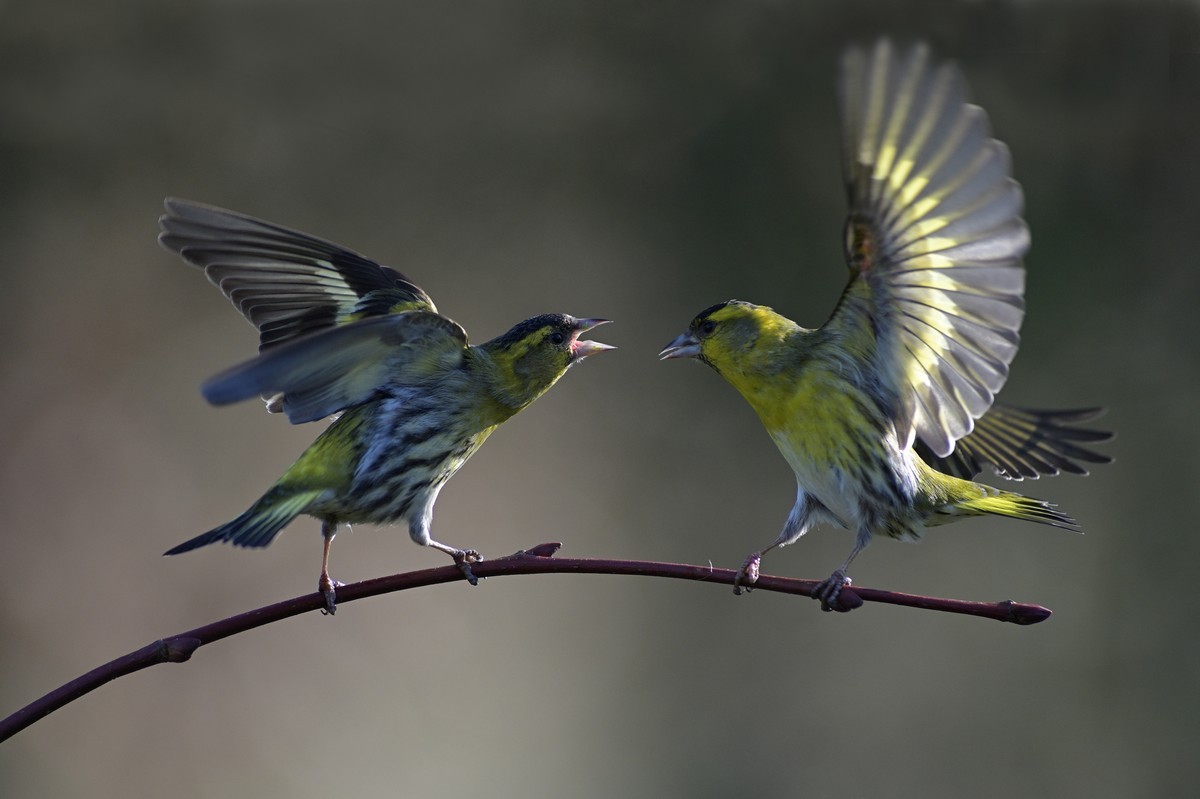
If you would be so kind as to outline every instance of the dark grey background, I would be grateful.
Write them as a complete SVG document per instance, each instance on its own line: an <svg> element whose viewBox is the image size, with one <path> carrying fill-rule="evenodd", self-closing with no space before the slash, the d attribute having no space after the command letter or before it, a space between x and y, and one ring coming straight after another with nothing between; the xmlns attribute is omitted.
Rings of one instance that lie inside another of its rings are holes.
<svg viewBox="0 0 1200 799"><path fill-rule="evenodd" d="M550 539L567 542L563 554L676 560L730 567L774 537L793 500L793 478L747 406L711 372L691 364L655 362L655 353L703 307L732 296L768 304L809 326L823 322L844 282L834 78L840 48L886 33L956 59L1013 155L1033 233L1023 345L1004 396L1013 403L1065 407L1105 403L1117 462L1086 479L1062 478L1021 486L1079 516L1086 536L999 520L935 529L919 547L880 541L855 563L858 584L967 598L1041 602L1056 615L1032 629L877 605L836 617L803 600L664 581L548 576L437 587L345 606L334 621L312 614L209 647L187 665L159 667L105 687L0 746L0 793L6 796L560 796L899 795L904 796L1182 796L1197 782L1196 569L1198 222L1200 77L1194 5L1046 3L522 2L15 2L0 3L0 414L0 504L4 526L0 604L0 714L151 639L314 588L320 552L317 522L301 519L264 553L218 547L167 560L161 551L241 512L318 432L267 417L257 404L214 410L195 391L202 378L254 352L254 334L208 283L154 243L162 196L173 194L232 207L335 239L406 271L479 341L546 310L615 318L597 337L622 349L589 362L502 430L443 492L434 532L497 556ZM403 531L364 527L337 539L333 574L347 581L444 563L441 554L414 548ZM823 578L851 546L847 532L822 530L766 561L766 572Z"/></svg>

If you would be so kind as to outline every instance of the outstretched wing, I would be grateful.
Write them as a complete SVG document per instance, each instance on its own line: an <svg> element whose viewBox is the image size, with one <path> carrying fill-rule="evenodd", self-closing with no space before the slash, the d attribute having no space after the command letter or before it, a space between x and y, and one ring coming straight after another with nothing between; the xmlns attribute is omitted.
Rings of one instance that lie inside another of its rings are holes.
<svg viewBox="0 0 1200 799"><path fill-rule="evenodd" d="M178 253L189 263L202 268L207 276L260 332L260 351L306 335L361 318L415 310L437 311L432 300L424 291L394 269L380 265L340 245L275 224L224 209L169 197L165 202L167 213L160 218L160 244Z"/></svg>
<svg viewBox="0 0 1200 799"><path fill-rule="evenodd" d="M916 452L927 464L944 473L965 479L973 479L987 464L999 475L1012 480L1033 479L1067 473L1082 475L1089 474L1083 463L1103 464L1112 462L1111 456L1096 452L1083 445L1110 441L1113 436L1111 432L1076 426L1102 416L1103 408L1052 411L1023 409L996 403L985 415L978 419L972 432L957 442L954 451L947 457L938 457L919 440L915 446Z"/></svg>
<svg viewBox="0 0 1200 799"><path fill-rule="evenodd" d="M269 349L253 359L215 376L202 385L202 393L212 404L223 405L262 395L281 395L281 408L293 424L316 420L388 394L401 387L419 384L461 366L468 338L461 327L444 316L429 311L413 311L355 321Z"/></svg>
<svg viewBox="0 0 1200 799"><path fill-rule="evenodd" d="M869 52L851 49L843 59L840 92L845 169L850 208L845 243L852 280L827 327L849 333L871 330L877 341L871 366L895 401L894 418L904 446L919 437L936 456L945 457L990 407L1016 353L1023 314L1024 271L1021 259L1029 245L1028 230L1021 217L1023 201L1019 185L1010 178L1010 159L1006 146L990 137L986 113L965 101L965 84L952 64L933 66L923 45L899 55L883 40Z"/></svg>

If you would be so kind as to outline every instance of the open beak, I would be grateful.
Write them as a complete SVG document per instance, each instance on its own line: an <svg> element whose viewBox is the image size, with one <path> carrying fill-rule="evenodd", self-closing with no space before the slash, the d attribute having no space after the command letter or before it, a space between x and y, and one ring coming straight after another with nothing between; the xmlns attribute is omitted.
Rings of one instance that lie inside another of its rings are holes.
<svg viewBox="0 0 1200 799"><path fill-rule="evenodd" d="M572 345L573 360L579 361L592 355L603 351L617 349L614 346L593 341L580 341L577 337L597 326L611 322L611 320L594 318L576 320L576 339Z"/></svg>
<svg viewBox="0 0 1200 799"><path fill-rule="evenodd" d="M660 360L680 358L694 358L699 356L701 343L691 332L685 332L670 342L659 354Z"/></svg>

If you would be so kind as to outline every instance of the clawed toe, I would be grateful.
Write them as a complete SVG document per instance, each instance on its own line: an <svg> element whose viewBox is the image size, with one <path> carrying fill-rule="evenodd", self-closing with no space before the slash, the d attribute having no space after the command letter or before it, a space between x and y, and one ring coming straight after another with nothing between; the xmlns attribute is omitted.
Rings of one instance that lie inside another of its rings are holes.
<svg viewBox="0 0 1200 799"><path fill-rule="evenodd" d="M339 581L333 580L326 575L322 575L319 581L319 591L323 595L325 602L325 607L320 610L323 615L334 615L336 612L336 588L345 585Z"/></svg>
<svg viewBox="0 0 1200 799"><path fill-rule="evenodd" d="M836 611L843 612L853 609L848 602L844 606L840 601L843 588L850 586L852 582L842 569L838 569L828 578L817 586L812 595L812 598L821 602L821 609L826 612Z"/></svg>
<svg viewBox="0 0 1200 799"><path fill-rule="evenodd" d="M739 595L750 592L759 578L762 553L754 552L748 556L738 571L734 581L734 594Z"/></svg>
<svg viewBox="0 0 1200 799"><path fill-rule="evenodd" d="M470 585L475 586L478 584L478 579L472 570L471 565L482 561L483 557L478 551L471 549L459 551L453 555L455 563L463 574Z"/></svg>

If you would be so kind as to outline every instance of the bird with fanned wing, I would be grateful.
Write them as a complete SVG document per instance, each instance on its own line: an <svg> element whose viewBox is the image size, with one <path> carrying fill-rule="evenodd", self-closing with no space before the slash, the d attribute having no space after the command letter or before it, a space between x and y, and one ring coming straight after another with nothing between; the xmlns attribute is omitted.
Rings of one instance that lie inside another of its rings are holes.
<svg viewBox="0 0 1200 799"><path fill-rule="evenodd" d="M1013 480L1066 472L1087 473L1081 462L1105 463L1110 459L1083 446L1109 439L1108 433L1077 426L1094 418L1098 411L1028 411L994 403L1017 351L1024 310L1025 271L1022 260L1031 242L1007 148L991 137L985 112L966 101L965 83L953 64L934 64L923 45L899 52L886 39L868 50L851 48L842 61L840 85L843 164L850 210L843 233L850 280L827 323L808 330L764 306L733 300L706 308L660 355L664 358L694 357L715 369L751 403L797 478L797 498L783 530L771 545L748 557L739 575L739 588L753 584L763 551L794 542L816 523L826 522L848 528L857 534L851 554L815 593L825 609L836 609L850 561L877 535L914 541L930 526L986 513L1078 530L1076 522L1049 503L972 481L985 465Z"/></svg>
<svg viewBox="0 0 1200 799"><path fill-rule="evenodd" d="M428 295L401 273L329 241L231 211L178 199L167 199L160 243L200 268L260 333L260 355L212 378L201 387L205 397L218 406L264 395L270 410L285 413L294 424L336 417L281 478L241 516L167 551L173 555L221 540L245 547L265 547L296 515L305 514L321 519L324 545L319 585L328 613L335 610L336 584L328 574L329 548L340 524L407 522L412 540L450 554L471 582L479 552L439 543L430 534L434 503L442 487L500 424L544 394L572 365L611 346L580 339L581 334L607 320L548 313L523 321L504 334L479 345L470 345L463 327L439 313Z"/></svg>

